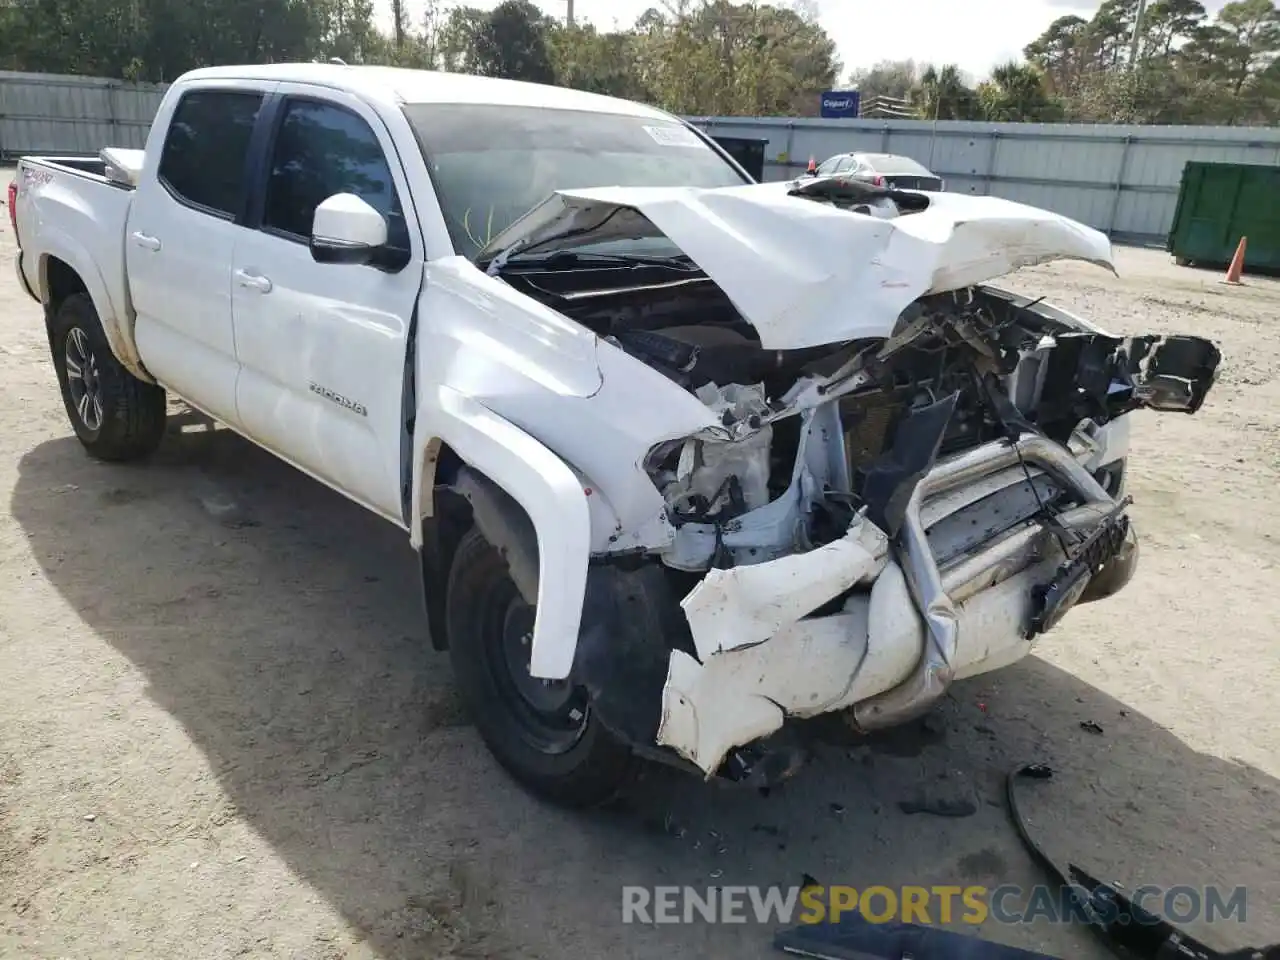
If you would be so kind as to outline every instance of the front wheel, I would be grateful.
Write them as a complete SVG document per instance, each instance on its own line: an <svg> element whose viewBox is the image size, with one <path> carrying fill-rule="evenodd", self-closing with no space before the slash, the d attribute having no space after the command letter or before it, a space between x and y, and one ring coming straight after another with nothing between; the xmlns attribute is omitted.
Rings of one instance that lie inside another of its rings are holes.
<svg viewBox="0 0 1280 960"><path fill-rule="evenodd" d="M67 414L79 440L91 455L101 460L119 462L141 459L155 451L163 436L166 417L166 397L164 389L135 378L115 357L111 350L92 302L87 294L75 294L66 298L57 308L50 325L52 357Z"/></svg>
<svg viewBox="0 0 1280 960"><path fill-rule="evenodd" d="M504 559L474 527L465 534L457 548L448 579L445 614L449 649L458 687L482 738L500 764L531 791L558 804L574 807L595 806L612 800L629 781L636 762L630 750L601 725L584 690L568 681L546 681L530 676L528 668L535 609L525 603L510 576Z"/></svg>

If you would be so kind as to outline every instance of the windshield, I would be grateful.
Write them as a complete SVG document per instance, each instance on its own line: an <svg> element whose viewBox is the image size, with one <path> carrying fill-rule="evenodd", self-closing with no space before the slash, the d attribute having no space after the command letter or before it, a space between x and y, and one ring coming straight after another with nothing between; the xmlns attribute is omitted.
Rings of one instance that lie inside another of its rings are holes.
<svg viewBox="0 0 1280 960"><path fill-rule="evenodd" d="M691 129L674 121L581 111L492 105L410 104L403 108L425 157L456 252L472 259L499 233L556 191L609 186L688 186L706 188L743 185L743 177ZM635 252L656 255L675 252L665 237L634 241ZM620 252L616 241L606 247L610 253Z"/></svg>

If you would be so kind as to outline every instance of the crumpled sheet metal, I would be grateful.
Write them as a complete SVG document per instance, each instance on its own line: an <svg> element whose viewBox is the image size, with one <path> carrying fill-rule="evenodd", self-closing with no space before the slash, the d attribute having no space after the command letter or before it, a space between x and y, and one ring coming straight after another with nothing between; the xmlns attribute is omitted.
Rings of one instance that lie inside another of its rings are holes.
<svg viewBox="0 0 1280 960"><path fill-rule="evenodd" d="M762 642L857 584L871 583L886 566L889 545L885 534L864 517L859 517L844 537L817 549L764 563L712 571L681 601L701 662L718 653Z"/></svg>

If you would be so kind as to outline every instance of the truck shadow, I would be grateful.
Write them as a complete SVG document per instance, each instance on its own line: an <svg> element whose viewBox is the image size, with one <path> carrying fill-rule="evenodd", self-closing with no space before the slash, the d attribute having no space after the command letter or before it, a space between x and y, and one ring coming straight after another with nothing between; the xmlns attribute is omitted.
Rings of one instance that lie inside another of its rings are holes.
<svg viewBox="0 0 1280 960"><path fill-rule="evenodd" d="M1028 799L1034 827L1051 853L1127 882L1249 887L1247 923L1217 925L1206 936L1231 946L1280 939L1280 923L1263 912L1280 900L1280 783L1255 769L1194 752L1149 718L1034 657L992 678L959 684L944 707L923 725L866 743L821 744L813 765L772 795L713 788L666 769L652 768L627 802L609 811L573 815L533 801L496 768L469 725L451 687L447 657L426 644L413 555L403 534L225 430L184 432L180 419L157 459L144 469L91 464L71 437L44 443L23 457L11 506L46 577L96 634L145 674L151 697L183 725L238 812L382 956L590 957L769 956L770 929L748 925L623 925L622 885L800 884L806 874L824 884L1033 884L1044 879L1024 854L1003 810L1003 776L1015 763L1035 759L1055 765L1060 775ZM981 931L994 939L1080 958L1105 955L1079 930L988 924ZM976 812L960 819L905 814L901 802L971 801ZM1101 735L1081 729L1082 720L1102 725Z"/></svg>

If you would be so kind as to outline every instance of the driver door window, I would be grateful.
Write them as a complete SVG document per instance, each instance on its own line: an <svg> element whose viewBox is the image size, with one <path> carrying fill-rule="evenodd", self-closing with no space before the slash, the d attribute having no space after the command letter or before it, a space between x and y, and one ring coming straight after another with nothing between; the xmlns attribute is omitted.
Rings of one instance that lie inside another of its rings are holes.
<svg viewBox="0 0 1280 960"><path fill-rule="evenodd" d="M304 242L310 239L315 208L333 194L348 193L358 195L386 218L388 225L388 247L408 252L409 244L406 221L383 150L372 130L362 118L336 105L299 99L288 102L272 153L266 187L262 229Z"/></svg>

